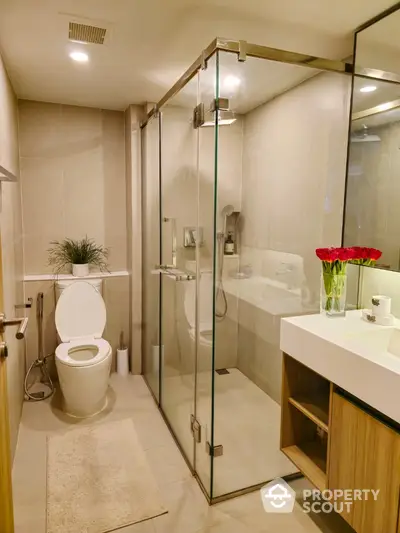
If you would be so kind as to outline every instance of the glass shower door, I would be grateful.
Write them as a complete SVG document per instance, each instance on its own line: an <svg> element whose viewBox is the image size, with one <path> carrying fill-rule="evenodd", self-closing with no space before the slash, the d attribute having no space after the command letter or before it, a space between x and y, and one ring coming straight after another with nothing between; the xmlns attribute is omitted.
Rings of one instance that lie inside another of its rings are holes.
<svg viewBox="0 0 400 533"><path fill-rule="evenodd" d="M161 406L165 416L186 458L194 470L195 463L194 435L198 435L196 419L195 393L196 381L196 291L198 227L197 222L197 162L198 158L197 145L198 132L193 126L193 111L197 103L197 87L198 81L196 75L161 111L161 138L160 193L161 203L160 224L161 246L161 335L162 353Z"/></svg>
<svg viewBox="0 0 400 533"><path fill-rule="evenodd" d="M142 163L143 178L142 182L143 216L142 220L143 242L142 252L143 256L143 332L142 336L143 350L143 373L150 388L157 401L160 402L160 359L161 355L160 348L160 289L161 277L157 268L161 261L160 246L160 230L159 226L160 214L160 181L159 177L160 159L160 115L152 117L141 133L142 151Z"/></svg>

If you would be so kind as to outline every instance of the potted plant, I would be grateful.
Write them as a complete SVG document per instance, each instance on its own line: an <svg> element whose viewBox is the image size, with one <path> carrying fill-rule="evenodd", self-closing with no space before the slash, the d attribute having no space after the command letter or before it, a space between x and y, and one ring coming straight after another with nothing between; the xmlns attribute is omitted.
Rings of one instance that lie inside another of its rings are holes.
<svg viewBox="0 0 400 533"><path fill-rule="evenodd" d="M72 275L79 277L87 276L89 272L89 265L97 266L102 271L108 271L107 262L109 253L108 249L100 245L97 245L93 239L89 239L87 236L81 240L75 240L67 238L61 241L55 241L51 242L52 247L49 250L49 258L48 263L52 266L55 273L59 273L72 264Z"/></svg>

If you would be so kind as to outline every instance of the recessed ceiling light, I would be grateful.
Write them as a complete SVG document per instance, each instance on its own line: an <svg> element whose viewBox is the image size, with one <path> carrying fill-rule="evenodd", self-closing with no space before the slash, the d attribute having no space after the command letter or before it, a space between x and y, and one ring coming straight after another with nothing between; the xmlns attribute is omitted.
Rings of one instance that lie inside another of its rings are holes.
<svg viewBox="0 0 400 533"><path fill-rule="evenodd" d="M71 52L69 55L69 57L75 61L80 62L87 62L89 59L89 55L83 52L74 51L76 52Z"/></svg>
<svg viewBox="0 0 400 533"><path fill-rule="evenodd" d="M223 86L228 89L233 89L239 86L241 82L240 78L237 77L232 75L228 75L223 81Z"/></svg>
<svg viewBox="0 0 400 533"><path fill-rule="evenodd" d="M377 87L372 85L370 86L365 86L360 89L360 92L366 93L373 92L377 89Z"/></svg>

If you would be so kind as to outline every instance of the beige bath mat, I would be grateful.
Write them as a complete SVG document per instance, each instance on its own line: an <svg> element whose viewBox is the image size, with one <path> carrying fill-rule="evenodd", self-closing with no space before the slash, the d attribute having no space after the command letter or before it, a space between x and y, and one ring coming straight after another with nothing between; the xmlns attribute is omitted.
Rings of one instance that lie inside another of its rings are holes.
<svg viewBox="0 0 400 533"><path fill-rule="evenodd" d="M47 442L47 533L104 533L158 516L167 512L161 503L160 493L136 433L132 420L125 419L120 421L71 430L65 434L49 436Z"/></svg>

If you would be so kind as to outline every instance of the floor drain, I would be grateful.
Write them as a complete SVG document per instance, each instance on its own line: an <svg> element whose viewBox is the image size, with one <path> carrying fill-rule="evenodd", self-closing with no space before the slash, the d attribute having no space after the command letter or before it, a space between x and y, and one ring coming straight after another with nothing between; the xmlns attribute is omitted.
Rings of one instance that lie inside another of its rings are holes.
<svg viewBox="0 0 400 533"><path fill-rule="evenodd" d="M223 375L231 373L225 368L221 368L223 369L217 369L216 372L217 373L220 375Z"/></svg>

